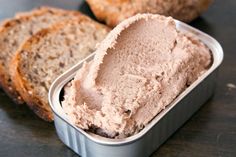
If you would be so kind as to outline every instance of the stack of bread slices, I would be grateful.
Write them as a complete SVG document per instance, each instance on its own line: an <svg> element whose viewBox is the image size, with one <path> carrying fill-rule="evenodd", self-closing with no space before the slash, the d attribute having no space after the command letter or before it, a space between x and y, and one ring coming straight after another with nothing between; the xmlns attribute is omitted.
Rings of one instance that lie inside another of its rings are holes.
<svg viewBox="0 0 236 157"><path fill-rule="evenodd" d="M38 116L47 121L53 121L53 116L48 101L47 96L49 88L54 79L94 51L96 44L103 40L109 31L109 28L92 20L88 17L76 11L70 11L47 7L41 7L25 13L16 14L14 18L4 21L0 27L0 84L3 90L18 104L26 103Z"/></svg>

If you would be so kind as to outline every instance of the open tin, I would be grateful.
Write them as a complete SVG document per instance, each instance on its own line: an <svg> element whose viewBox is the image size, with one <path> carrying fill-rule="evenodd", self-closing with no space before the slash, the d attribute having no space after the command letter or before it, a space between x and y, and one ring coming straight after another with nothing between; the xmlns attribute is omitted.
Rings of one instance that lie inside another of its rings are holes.
<svg viewBox="0 0 236 157"><path fill-rule="evenodd" d="M183 92L170 104L163 110L142 130L138 133L130 137L122 139L110 139L86 132L72 124L68 119L62 108L60 99L63 93L63 87L71 80L72 80L76 73L82 66L84 61L89 61L93 59L94 53L70 69L55 80L50 89L49 94L49 102L54 114L54 122L58 136L64 143L78 154L84 157L103 157L107 156L114 157L145 157L150 155L182 125L212 96L216 82L218 69L223 59L223 51L221 46L215 39L204 33L182 22L176 20L177 29L183 32L191 32L199 39L208 46L212 53L213 59L213 64L208 70Z"/></svg>

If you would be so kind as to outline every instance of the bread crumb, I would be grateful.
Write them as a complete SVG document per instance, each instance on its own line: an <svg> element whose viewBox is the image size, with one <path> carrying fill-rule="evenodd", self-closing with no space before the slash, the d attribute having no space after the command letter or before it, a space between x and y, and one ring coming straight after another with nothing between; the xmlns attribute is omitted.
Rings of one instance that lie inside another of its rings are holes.
<svg viewBox="0 0 236 157"><path fill-rule="evenodd" d="M236 85L232 83L227 83L227 85L225 85L229 88L227 89L236 89Z"/></svg>

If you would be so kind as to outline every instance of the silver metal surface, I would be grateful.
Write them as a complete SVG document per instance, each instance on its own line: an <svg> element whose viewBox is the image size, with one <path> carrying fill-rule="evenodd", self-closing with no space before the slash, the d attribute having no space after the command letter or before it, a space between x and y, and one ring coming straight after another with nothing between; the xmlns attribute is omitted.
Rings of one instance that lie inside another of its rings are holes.
<svg viewBox="0 0 236 157"><path fill-rule="evenodd" d="M142 130L137 134L124 139L108 139L86 132L70 123L62 109L60 102L60 94L64 86L72 79L79 68L81 68L83 61L73 67L55 80L50 89L49 96L49 101L54 114L54 121L58 136L67 146L83 157L102 157L106 156L117 157L145 157L150 155L169 137L201 107L211 96L213 94L217 76L218 69L223 59L223 51L219 43L214 39L208 35L188 25L178 21L176 21L178 30L185 32L191 32L209 47L212 52L213 58L213 63L210 69L206 72L180 95L165 109L160 113ZM92 54L84 60L88 61L93 58L94 54Z"/></svg>

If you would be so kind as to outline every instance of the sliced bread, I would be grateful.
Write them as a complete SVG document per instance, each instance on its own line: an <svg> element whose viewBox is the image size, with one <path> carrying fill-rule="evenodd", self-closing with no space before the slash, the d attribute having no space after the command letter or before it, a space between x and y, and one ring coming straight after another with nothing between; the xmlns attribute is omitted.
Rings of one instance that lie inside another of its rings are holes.
<svg viewBox="0 0 236 157"><path fill-rule="evenodd" d="M15 55L13 59L11 68L12 72L12 79L17 90L20 94L23 99L36 114L43 119L47 121L53 120L52 113L48 101L48 91L50 86L54 79L91 53L94 51L96 44L104 39L109 30L107 27L89 19L83 19L79 18L76 20L69 20L61 22L47 29L42 30L25 42Z"/></svg>
<svg viewBox="0 0 236 157"><path fill-rule="evenodd" d="M10 77L9 67L10 65L10 61L15 54L20 45L27 39L34 34L40 30L49 26L55 23L69 18L81 16L81 13L73 11L69 11L58 9L46 7L41 7L30 12L26 13L17 14L13 19L5 20L0 27L0 80L0 84L6 93L17 103L21 104L23 101L15 89L15 88Z"/></svg>

